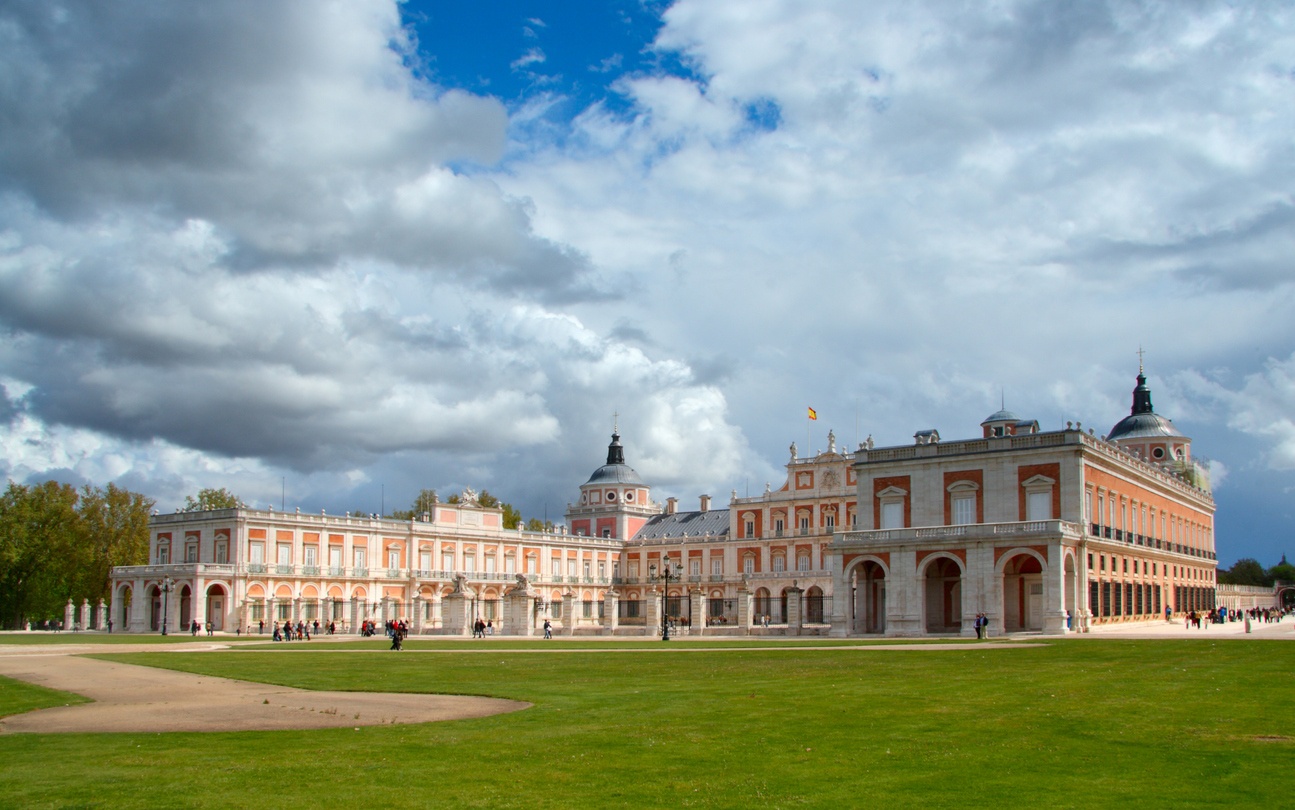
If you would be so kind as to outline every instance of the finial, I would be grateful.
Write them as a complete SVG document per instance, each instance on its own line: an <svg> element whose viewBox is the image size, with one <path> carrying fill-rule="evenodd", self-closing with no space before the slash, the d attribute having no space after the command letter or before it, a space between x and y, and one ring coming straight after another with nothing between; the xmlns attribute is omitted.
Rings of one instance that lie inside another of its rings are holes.
<svg viewBox="0 0 1295 810"><path fill-rule="evenodd" d="M1000 410L1005 410L1005 385L1000 388Z"/></svg>
<svg viewBox="0 0 1295 810"><path fill-rule="evenodd" d="M618 420L619 414L618 410L613 413L614 418L613 433L618 433Z"/></svg>
<svg viewBox="0 0 1295 810"><path fill-rule="evenodd" d="M1137 353L1139 357L1139 375L1144 374L1144 356L1145 352L1140 344Z"/></svg>

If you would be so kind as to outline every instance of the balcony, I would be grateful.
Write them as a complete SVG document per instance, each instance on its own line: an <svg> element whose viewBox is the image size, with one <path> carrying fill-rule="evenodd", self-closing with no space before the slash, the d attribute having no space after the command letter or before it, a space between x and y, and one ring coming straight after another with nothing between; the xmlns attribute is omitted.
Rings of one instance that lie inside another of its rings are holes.
<svg viewBox="0 0 1295 810"><path fill-rule="evenodd" d="M1059 520L999 523L969 524L950 526L920 527L844 532L834 536L833 545L853 547L860 545L903 543L921 544L928 541L947 542L951 540L959 542L981 540L993 541L1010 538L1033 539L1045 539L1060 536L1078 540L1082 533L1082 525Z"/></svg>

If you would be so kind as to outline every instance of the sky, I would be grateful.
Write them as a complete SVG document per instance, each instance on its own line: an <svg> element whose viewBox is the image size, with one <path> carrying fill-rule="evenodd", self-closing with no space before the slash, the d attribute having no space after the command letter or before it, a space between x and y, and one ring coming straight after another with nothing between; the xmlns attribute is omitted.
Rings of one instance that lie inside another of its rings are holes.
<svg viewBox="0 0 1295 810"><path fill-rule="evenodd" d="M203 487L226 487L259 508L375 512L409 507L419 490L487 489L531 517L559 520L619 428L628 461L664 499L755 494L781 483L791 441L805 454L826 449L829 429L841 446L910 444L915 431L935 427L946 440L979 436L979 422L1002 405L1052 431L1074 420L1102 435L1128 412L1142 348L1156 411L1171 418L1213 470L1219 563L1291 554L1295 475L1295 8L1284 2L778 2L771 0L204 2L9 0L0 12L0 475L14 481L128 486L172 511Z"/></svg>

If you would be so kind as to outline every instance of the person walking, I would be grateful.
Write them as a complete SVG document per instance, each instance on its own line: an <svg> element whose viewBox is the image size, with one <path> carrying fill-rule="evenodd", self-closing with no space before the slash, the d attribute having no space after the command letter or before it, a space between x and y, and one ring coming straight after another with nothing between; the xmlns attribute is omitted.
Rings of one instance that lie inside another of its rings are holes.
<svg viewBox="0 0 1295 810"><path fill-rule="evenodd" d="M544 639L552 639L552 627L551 623L549 619L545 619L544 624L543 622Z"/></svg>

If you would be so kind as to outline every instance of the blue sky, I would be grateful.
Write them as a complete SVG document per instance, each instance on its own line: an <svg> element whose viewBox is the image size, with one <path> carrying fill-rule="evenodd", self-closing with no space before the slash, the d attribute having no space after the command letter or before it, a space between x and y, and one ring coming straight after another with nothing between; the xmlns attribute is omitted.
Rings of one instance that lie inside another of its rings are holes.
<svg viewBox="0 0 1295 810"><path fill-rule="evenodd" d="M18 1L0 8L0 319L0 473L19 481L119 482L173 508L202 486L229 487L252 504L369 512L410 503L419 489L489 489L533 516L558 517L602 457L616 412L628 457L661 499L754 492L780 482L789 442L822 450L830 428L842 443L907 444L921 428L964 439L1001 403L1050 430L1076 420L1102 434L1128 412L1141 345L1157 411L1172 418L1214 470L1220 561L1251 555L1269 565L1290 551L1295 472L1295 141L1295 14L1287 3L1010 1L990 6L911 2L697 0L589 3L206 2L197 14L173 4Z"/></svg>

